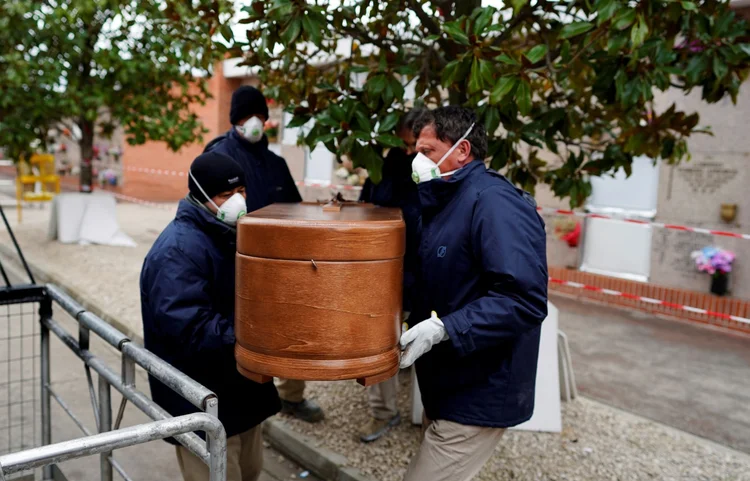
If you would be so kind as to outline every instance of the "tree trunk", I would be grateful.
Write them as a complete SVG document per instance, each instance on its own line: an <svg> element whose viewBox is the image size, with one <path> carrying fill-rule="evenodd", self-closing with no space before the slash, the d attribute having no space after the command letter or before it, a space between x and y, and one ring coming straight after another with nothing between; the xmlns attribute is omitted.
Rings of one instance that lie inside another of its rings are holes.
<svg viewBox="0 0 750 481"><path fill-rule="evenodd" d="M94 129L94 122L89 121L82 117L79 122L79 126L82 132L82 136L79 145L81 154L79 191L89 193L93 191L93 186L94 182L93 175L93 157Z"/></svg>

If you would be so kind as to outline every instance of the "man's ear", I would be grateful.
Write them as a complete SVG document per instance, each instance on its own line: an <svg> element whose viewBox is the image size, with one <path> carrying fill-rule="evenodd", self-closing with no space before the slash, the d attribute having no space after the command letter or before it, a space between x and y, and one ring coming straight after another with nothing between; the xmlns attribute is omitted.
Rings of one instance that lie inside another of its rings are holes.
<svg viewBox="0 0 750 481"><path fill-rule="evenodd" d="M463 139L457 148L460 156L458 160L461 165L468 163L471 159L471 144L467 139Z"/></svg>

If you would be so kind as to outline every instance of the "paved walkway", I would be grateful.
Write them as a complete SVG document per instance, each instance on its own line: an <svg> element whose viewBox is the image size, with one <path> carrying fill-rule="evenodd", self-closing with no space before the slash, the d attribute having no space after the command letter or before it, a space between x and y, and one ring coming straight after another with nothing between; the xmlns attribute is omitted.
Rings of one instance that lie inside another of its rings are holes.
<svg viewBox="0 0 750 481"><path fill-rule="evenodd" d="M662 319L633 311L624 311L555 296L553 301L560 311L560 328L568 335L578 389L587 396L737 449L750 454L750 340L675 321Z"/></svg>

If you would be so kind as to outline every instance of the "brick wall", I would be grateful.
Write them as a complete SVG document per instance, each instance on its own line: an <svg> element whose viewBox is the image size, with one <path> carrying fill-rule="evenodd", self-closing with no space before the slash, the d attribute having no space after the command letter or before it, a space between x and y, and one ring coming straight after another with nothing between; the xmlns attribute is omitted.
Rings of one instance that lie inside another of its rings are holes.
<svg viewBox="0 0 750 481"><path fill-rule="evenodd" d="M600 288L618 291L627 294L661 300L672 303L750 319L750 302L730 297L720 297L706 293L620 279L557 267L550 267L550 277L564 281L570 281ZM662 305L657 305L637 300L551 283L549 291L563 293L596 300L605 303L633 308L654 314L661 314L695 322L750 334L750 325L734 321L701 314L696 314ZM710 281L706 275L707 290Z"/></svg>
<svg viewBox="0 0 750 481"><path fill-rule="evenodd" d="M187 178L183 176L156 175L131 171L130 168L156 168L171 171L186 172L194 158L201 154L205 144L219 134L230 128L229 113L232 92L240 85L240 79L227 79L222 75L221 63L217 63L215 74L209 79L209 91L213 98L207 100L205 105L195 105L194 110L209 131L204 137L204 142L187 146L176 152L170 151L164 142L148 142L139 146L125 145L121 164L125 167L122 186L120 190L123 194L156 202L177 201L187 193Z"/></svg>

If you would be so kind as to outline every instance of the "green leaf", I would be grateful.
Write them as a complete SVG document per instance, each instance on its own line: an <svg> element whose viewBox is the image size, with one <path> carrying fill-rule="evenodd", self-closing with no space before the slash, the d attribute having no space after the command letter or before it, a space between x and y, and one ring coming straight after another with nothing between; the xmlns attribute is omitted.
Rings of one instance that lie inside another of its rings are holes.
<svg viewBox="0 0 750 481"><path fill-rule="evenodd" d="M608 53L613 54L618 52L624 48L627 44L628 40L627 36L623 34L617 34L610 37L608 41L607 48Z"/></svg>
<svg viewBox="0 0 750 481"><path fill-rule="evenodd" d="M347 121L347 117L346 112L344 108L335 103L331 103L329 106L329 110L333 119L339 123Z"/></svg>
<svg viewBox="0 0 750 481"><path fill-rule="evenodd" d="M493 137L499 126L501 121L499 109L491 106L487 110L485 115L484 122L486 131L490 137Z"/></svg>
<svg viewBox="0 0 750 481"><path fill-rule="evenodd" d="M399 115L397 112L393 112L385 116L385 117L380 124L378 128L378 133L390 132L396 127L399 121Z"/></svg>
<svg viewBox="0 0 750 481"><path fill-rule="evenodd" d="M293 118L286 127L289 128L295 128L304 126L309 121L311 117L308 115L295 115Z"/></svg>
<svg viewBox="0 0 750 481"><path fill-rule="evenodd" d="M372 125L370 120L365 113L358 109L354 111L354 116L356 119L360 129L366 131L372 131Z"/></svg>
<svg viewBox="0 0 750 481"><path fill-rule="evenodd" d="M747 55L750 56L750 44L739 44L739 48Z"/></svg>
<svg viewBox="0 0 750 481"><path fill-rule="evenodd" d="M443 25L443 30L455 41L461 44L465 45L469 45L469 41L468 37L465 32L461 28L459 22L455 21L453 22L448 22Z"/></svg>
<svg viewBox="0 0 750 481"><path fill-rule="evenodd" d="M546 45L542 44L534 47L525 54L526 57L533 65L543 59L546 54L548 49Z"/></svg>
<svg viewBox="0 0 750 481"><path fill-rule="evenodd" d="M468 89L469 94L471 94L482 90L482 79L478 60L475 58L473 59L470 74Z"/></svg>
<svg viewBox="0 0 750 481"><path fill-rule="evenodd" d="M302 22L297 18L293 18L288 24L286 28L280 33L281 38L287 45L292 44L296 40L299 35L301 31L301 26Z"/></svg>
<svg viewBox="0 0 750 481"><path fill-rule="evenodd" d="M531 95L530 86L527 81L522 81L519 86L516 95L519 111L524 116L528 115L531 111Z"/></svg>
<svg viewBox="0 0 750 481"><path fill-rule="evenodd" d="M622 11L616 15L612 22L612 26L617 30L623 30L627 28L635 22L636 16L636 11L633 9L628 8L628 9Z"/></svg>
<svg viewBox="0 0 750 481"><path fill-rule="evenodd" d="M493 16L495 12L495 9L491 7L484 7L474 23L473 29L473 33L478 36L482 34L487 27L492 23Z"/></svg>
<svg viewBox="0 0 750 481"><path fill-rule="evenodd" d="M631 30L631 40L633 48L636 48L642 45L649 31L648 27L642 15L638 15L638 22L636 26Z"/></svg>
<svg viewBox="0 0 750 481"><path fill-rule="evenodd" d="M729 71L729 68L725 62L721 60L721 58L717 55L713 55L713 71L718 79L722 79L726 76Z"/></svg>
<svg viewBox="0 0 750 481"><path fill-rule="evenodd" d="M570 24L565 25L561 31L560 36L561 39L566 39L574 37L585 33L594 28L594 24L587 22L575 22Z"/></svg>
<svg viewBox="0 0 750 481"><path fill-rule="evenodd" d="M233 33L230 26L231 25L225 24L221 26L221 34L223 37L227 42L232 43L233 41Z"/></svg>
<svg viewBox="0 0 750 481"><path fill-rule="evenodd" d="M382 179L382 169L383 161L382 157L375 152L369 145L361 149L362 160L368 171L369 176L373 183L379 184Z"/></svg>
<svg viewBox="0 0 750 481"><path fill-rule="evenodd" d="M402 140L398 137L394 135L390 134L382 134L377 136L375 140L379 143L388 147L402 147L404 144Z"/></svg>
<svg viewBox="0 0 750 481"><path fill-rule="evenodd" d="M370 94L377 97L383 92L386 87L387 83L386 77L383 75L377 75L370 78L367 82L365 88Z"/></svg>
<svg viewBox="0 0 750 481"><path fill-rule="evenodd" d="M522 64L516 60L512 58L507 54L504 53L495 58L497 59L496 60L509 65L519 66Z"/></svg>
<svg viewBox="0 0 750 481"><path fill-rule="evenodd" d="M596 2L595 7L598 13L597 18L597 25L600 25L613 17L617 11L620 7L620 3L616 0L600 0Z"/></svg>
<svg viewBox="0 0 750 481"><path fill-rule="evenodd" d="M682 1L681 4L684 10L691 11L697 11L698 9L696 5L696 4L691 1Z"/></svg>
<svg viewBox="0 0 750 481"><path fill-rule="evenodd" d="M441 78L441 85L447 88L455 82L459 67L461 63L461 60L453 60L446 65L443 70Z"/></svg>
<svg viewBox="0 0 750 481"><path fill-rule="evenodd" d="M490 96L490 104L497 104L501 102L505 96L509 94L517 85L519 81L517 77L511 76L506 76L500 78L492 92Z"/></svg>
<svg viewBox="0 0 750 481"><path fill-rule="evenodd" d="M322 36L322 26L318 25L309 15L304 15L302 18L302 22L304 29L309 36L310 40L317 46L319 46L321 42Z"/></svg>
<svg viewBox="0 0 750 481"><path fill-rule="evenodd" d="M435 34L436 35L431 35L425 38L425 41L428 42L434 42L441 38L441 35Z"/></svg>
<svg viewBox="0 0 750 481"><path fill-rule="evenodd" d="M479 66L481 77L484 83L483 88L486 86L491 86L494 82L494 71L492 63L486 60L479 60Z"/></svg>

